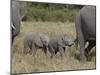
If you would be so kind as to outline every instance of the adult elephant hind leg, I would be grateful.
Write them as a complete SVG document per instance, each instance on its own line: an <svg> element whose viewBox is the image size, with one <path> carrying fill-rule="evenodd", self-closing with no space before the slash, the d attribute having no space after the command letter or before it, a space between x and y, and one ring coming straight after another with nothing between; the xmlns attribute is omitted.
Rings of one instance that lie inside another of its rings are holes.
<svg viewBox="0 0 100 75"><path fill-rule="evenodd" d="M76 16L76 20L75 18L76 22L75 20L76 32L76 36L79 43L80 49L80 60L81 62L85 62L86 60L85 53L84 55L85 47L84 43L85 44L83 33L82 30L81 26L82 28L82 22L81 24L82 21L80 13Z"/></svg>
<svg viewBox="0 0 100 75"><path fill-rule="evenodd" d="M87 61L86 60L85 52L85 48L83 44L80 44L80 60L83 62Z"/></svg>
<svg viewBox="0 0 100 75"><path fill-rule="evenodd" d="M89 54L91 50L96 44L96 42L94 41L89 41L89 45L88 46L85 50L85 54L88 61L89 59Z"/></svg>
<svg viewBox="0 0 100 75"><path fill-rule="evenodd" d="M79 35L78 34L78 39L80 47L80 60L81 62L85 62L86 61L85 50L85 41L83 36L82 33Z"/></svg>

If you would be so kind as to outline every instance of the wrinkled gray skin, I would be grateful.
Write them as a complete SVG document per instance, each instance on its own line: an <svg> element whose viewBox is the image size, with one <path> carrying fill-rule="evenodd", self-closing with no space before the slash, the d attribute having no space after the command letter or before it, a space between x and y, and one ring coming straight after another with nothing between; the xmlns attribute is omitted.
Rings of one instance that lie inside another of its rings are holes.
<svg viewBox="0 0 100 75"><path fill-rule="evenodd" d="M35 55L38 48L42 48L46 56L47 53L49 40L49 37L44 34L40 33L31 32L29 33L28 33L24 39L24 51L23 49L24 54L28 54L27 53Z"/></svg>
<svg viewBox="0 0 100 75"><path fill-rule="evenodd" d="M26 2L15 1L13 0L11 2L11 22L12 36L12 42L13 44L14 39L20 32L20 27L22 18L25 16L26 10Z"/></svg>
<svg viewBox="0 0 100 75"><path fill-rule="evenodd" d="M58 53L56 52L59 52L61 57L62 57L65 51L67 45L68 46L72 46L74 43L72 39L65 35L61 35L51 38L48 46L48 49L51 54L51 58L56 54Z"/></svg>
<svg viewBox="0 0 100 75"><path fill-rule="evenodd" d="M80 11L76 17L75 25L76 27L76 40L75 40L77 47L79 42L80 50L80 59L82 62L86 61L86 56L88 56L88 54L92 48L96 45L96 7L94 6L84 6ZM88 41L89 43L89 44L85 49L85 46Z"/></svg>

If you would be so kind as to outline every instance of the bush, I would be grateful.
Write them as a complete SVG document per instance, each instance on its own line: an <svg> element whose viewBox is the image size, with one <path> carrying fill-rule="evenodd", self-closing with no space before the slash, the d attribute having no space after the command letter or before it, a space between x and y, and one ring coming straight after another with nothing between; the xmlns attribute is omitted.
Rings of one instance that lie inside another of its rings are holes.
<svg viewBox="0 0 100 75"><path fill-rule="evenodd" d="M74 18L76 14L80 8L81 7L83 6L79 6L79 7L76 5L71 5L57 4L42 3L28 3L28 5L27 10L28 8L26 16L24 18L25 20L30 21L49 21L58 22L56 21L64 22L69 21L73 22L74 20Z"/></svg>

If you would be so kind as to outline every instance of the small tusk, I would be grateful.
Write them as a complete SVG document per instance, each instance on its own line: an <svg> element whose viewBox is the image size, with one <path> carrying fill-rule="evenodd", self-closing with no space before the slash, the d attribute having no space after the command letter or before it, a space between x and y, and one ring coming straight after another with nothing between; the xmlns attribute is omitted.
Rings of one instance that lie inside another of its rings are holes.
<svg viewBox="0 0 100 75"><path fill-rule="evenodd" d="M12 23L11 27L15 30L16 30L16 29Z"/></svg>

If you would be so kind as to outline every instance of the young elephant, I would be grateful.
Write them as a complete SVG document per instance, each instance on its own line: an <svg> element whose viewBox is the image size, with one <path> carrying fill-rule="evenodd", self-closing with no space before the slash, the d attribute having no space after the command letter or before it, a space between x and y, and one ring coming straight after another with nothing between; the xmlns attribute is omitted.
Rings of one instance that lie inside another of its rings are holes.
<svg viewBox="0 0 100 75"><path fill-rule="evenodd" d="M32 33L28 33L24 39L24 52L25 54L29 53L35 55L35 54L37 50L37 48L42 48L46 55L46 53L48 48L49 38L49 37L44 34L40 33L30 32Z"/></svg>
<svg viewBox="0 0 100 75"><path fill-rule="evenodd" d="M51 54L51 58L56 54L58 53L56 52L59 52L61 57L62 57L65 51L67 45L68 46L72 46L74 43L72 39L71 39L66 35L64 35L60 36L62 35L51 38L48 46L48 49Z"/></svg>

